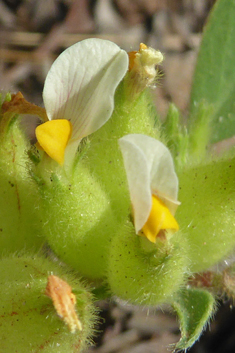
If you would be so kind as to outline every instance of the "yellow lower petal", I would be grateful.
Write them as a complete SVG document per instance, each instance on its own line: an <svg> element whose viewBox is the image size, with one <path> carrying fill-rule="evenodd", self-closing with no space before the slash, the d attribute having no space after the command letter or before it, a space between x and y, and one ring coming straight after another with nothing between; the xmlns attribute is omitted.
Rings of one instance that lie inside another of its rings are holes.
<svg viewBox="0 0 235 353"><path fill-rule="evenodd" d="M176 231L180 228L177 222L167 207L159 198L154 195L152 195L152 208L148 219L144 226L143 225L142 231L147 238L152 242L155 243L158 234L161 230L165 230L170 229Z"/></svg>
<svg viewBox="0 0 235 353"><path fill-rule="evenodd" d="M72 126L71 122L65 119L60 119L56 120L51 120L44 123L40 125L36 128L36 137L38 142L41 147L50 157L61 165L64 163L64 159L65 149L71 136L72 132Z"/></svg>

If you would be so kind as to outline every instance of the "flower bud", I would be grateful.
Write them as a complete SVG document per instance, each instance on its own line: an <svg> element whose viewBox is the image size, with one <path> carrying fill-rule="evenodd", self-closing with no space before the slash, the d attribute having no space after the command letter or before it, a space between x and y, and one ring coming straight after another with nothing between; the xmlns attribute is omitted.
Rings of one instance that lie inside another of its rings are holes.
<svg viewBox="0 0 235 353"><path fill-rule="evenodd" d="M0 272L1 281L0 286L1 295L0 324L1 350L4 352L17 352L22 353L39 351L44 353L63 352L81 352L88 342L91 335L95 317L94 310L91 300L91 295L80 281L70 274L63 268L45 258L36 256L24 256L1 259ZM72 323L80 322L80 327L73 326ZM50 284L51 278L57 278L56 282ZM49 293L49 287L52 300L48 297ZM61 311L57 310L59 306Z"/></svg>
<svg viewBox="0 0 235 353"><path fill-rule="evenodd" d="M124 228L113 238L111 244L107 278L113 294L121 298L135 304L148 305L154 305L169 302L175 292L177 292L184 283L187 276L189 263L186 254L187 248L187 244L180 231L168 242L162 242L158 239L155 245L146 239L135 235L134 227L127 223Z"/></svg>
<svg viewBox="0 0 235 353"><path fill-rule="evenodd" d="M40 230L40 219L37 209L39 201L39 196L37 187L31 177L30 172L30 167L31 163L29 158L27 152L30 147L29 143L20 129L20 121L16 112L10 110L10 103L5 102L2 107L2 111L0 115L0 206L1 210L0 215L0 255L25 249L33 249L37 250L42 244L44 240Z"/></svg>
<svg viewBox="0 0 235 353"><path fill-rule="evenodd" d="M40 212L43 219L42 229L51 247L58 257L71 266L82 275L92 279L103 278L106 271L108 251L108 247L111 239L117 227L117 223L110 206L110 199L98 179L80 162L75 169L74 176L71 183L65 179L59 180L59 174L52 173L48 182L38 184L42 197L42 208L40 208Z"/></svg>

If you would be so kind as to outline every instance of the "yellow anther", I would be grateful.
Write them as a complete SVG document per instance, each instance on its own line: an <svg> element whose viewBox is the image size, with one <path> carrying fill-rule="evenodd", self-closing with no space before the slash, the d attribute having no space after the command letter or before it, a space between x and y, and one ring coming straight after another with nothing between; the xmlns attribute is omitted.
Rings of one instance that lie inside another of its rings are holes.
<svg viewBox="0 0 235 353"><path fill-rule="evenodd" d="M142 231L147 238L149 240L154 243L156 242L156 239L160 230L165 230L170 229L174 231L176 231L180 228L177 222L167 207L159 198L154 195L152 195L152 208L148 219L144 226L143 225Z"/></svg>
<svg viewBox="0 0 235 353"><path fill-rule="evenodd" d="M147 49L148 48L147 45L143 44L145 43L140 43L139 49L139 53L141 50Z"/></svg>
<svg viewBox="0 0 235 353"><path fill-rule="evenodd" d="M142 52L140 51L148 48L145 44L141 43L140 42L139 51L134 51L128 52L129 60L129 71L132 70L135 64L135 62L136 54Z"/></svg>
<svg viewBox="0 0 235 353"><path fill-rule="evenodd" d="M65 149L71 136L72 130L72 125L69 120L63 119L56 120L51 120L44 123L40 125L36 128L36 137L38 142L41 147L50 157L61 165L64 163L64 159Z"/></svg>

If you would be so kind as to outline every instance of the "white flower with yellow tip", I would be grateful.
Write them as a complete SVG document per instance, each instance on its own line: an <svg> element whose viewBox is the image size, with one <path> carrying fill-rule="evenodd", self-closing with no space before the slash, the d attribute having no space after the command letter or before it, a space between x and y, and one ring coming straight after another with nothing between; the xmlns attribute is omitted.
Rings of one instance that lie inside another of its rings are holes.
<svg viewBox="0 0 235 353"><path fill-rule="evenodd" d="M49 71L45 81L43 93L43 99L48 119L47 121L36 128L36 136L39 145L50 157L61 165L75 153L82 138L98 130L110 117L112 113L114 105L114 94L117 87L124 76L128 68L128 55L115 44L107 40L95 39L88 39L83 41L79 42L65 50L56 60Z"/></svg>
<svg viewBox="0 0 235 353"><path fill-rule="evenodd" d="M134 224L136 233L145 235L151 242L155 242L158 235L161 230L168 230L177 231L179 228L178 224L174 217L175 211L180 203L177 201L178 187L178 179L174 169L174 165L172 157L168 149L163 143L148 136L137 134L122 137L119 142L124 161L133 212Z"/></svg>

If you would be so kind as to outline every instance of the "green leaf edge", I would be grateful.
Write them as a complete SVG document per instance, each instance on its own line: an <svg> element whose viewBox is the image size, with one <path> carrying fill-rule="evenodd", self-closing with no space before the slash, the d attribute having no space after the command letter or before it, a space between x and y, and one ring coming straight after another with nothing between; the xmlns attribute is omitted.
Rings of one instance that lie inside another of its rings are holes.
<svg viewBox="0 0 235 353"><path fill-rule="evenodd" d="M194 97L198 94L194 93L198 91L198 79L202 75L201 66L201 58L203 55L204 47L208 45L208 33L210 32L211 28L216 20L216 16L220 9L221 4L224 5L224 0L217 0L213 6L210 12L205 25L203 29L203 33L201 42L198 54L194 72L191 90L190 97L189 108L190 116L194 114L195 109L196 109L198 104L205 102L213 107L214 112L211 112L211 120L213 125L217 126L219 122L215 121L216 114L220 110L218 107L218 103L214 101L209 100L202 96L199 100ZM210 143L215 143L231 137L235 134L234 133L230 134L226 133L223 137L214 136L215 132L215 128L212 128L211 139ZM234 6L235 5L234 0L228 0L227 3L229 9L229 5ZM224 100L219 104L219 108L224 104ZM196 101L196 106L195 104Z"/></svg>
<svg viewBox="0 0 235 353"><path fill-rule="evenodd" d="M185 288L175 296L174 300L171 305L177 314L180 322L181 337L180 341L176 344L174 348L174 353L182 350L186 350L192 346L199 338L202 333L206 328L207 325L214 314L217 308L216 300L211 293L205 290L190 288ZM186 322L185 317L187 316L191 322L195 319L193 314L192 316L185 304L190 304L185 302L194 294L194 300L199 297L197 296L202 294L206 301L205 306L207 309L201 317L200 321L194 327L191 333L189 333L189 328L186 327L191 323Z"/></svg>

